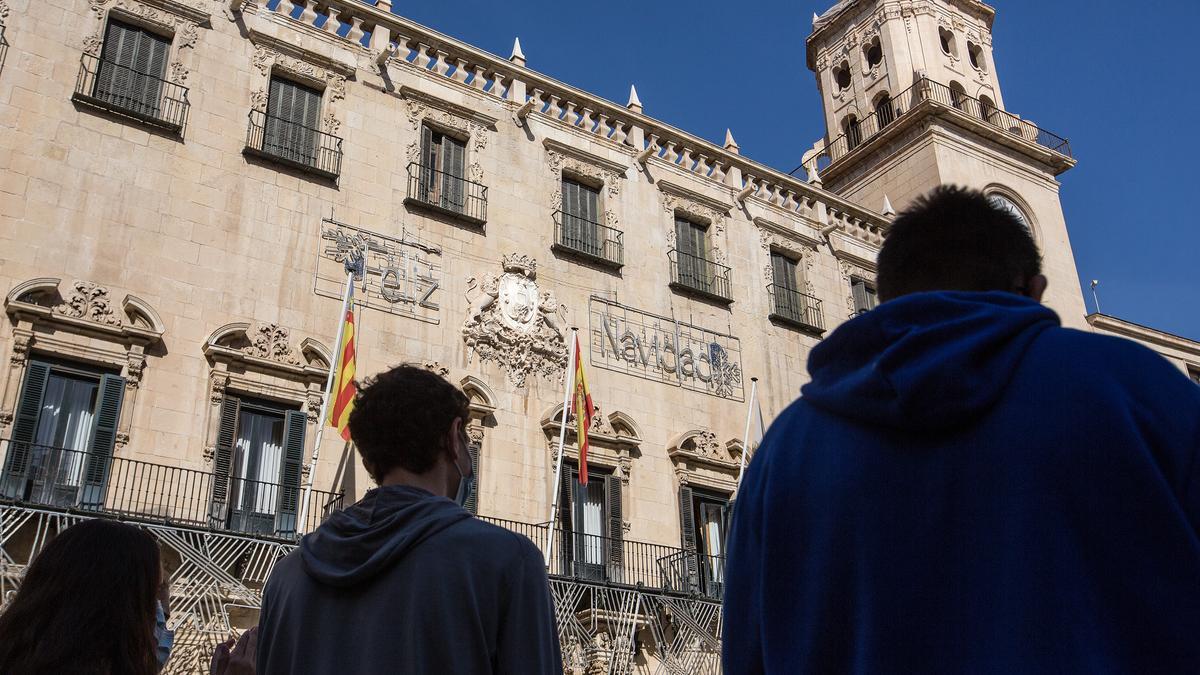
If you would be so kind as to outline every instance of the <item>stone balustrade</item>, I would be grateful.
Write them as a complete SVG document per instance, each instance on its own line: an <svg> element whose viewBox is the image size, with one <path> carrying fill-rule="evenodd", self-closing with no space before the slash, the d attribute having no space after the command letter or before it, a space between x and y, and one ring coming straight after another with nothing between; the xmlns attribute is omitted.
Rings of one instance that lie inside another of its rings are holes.
<svg viewBox="0 0 1200 675"><path fill-rule="evenodd" d="M655 161L723 186L740 201L754 199L772 207L816 220L824 225L838 225L849 234L877 245L890 219L797 178L739 155L736 144L717 145L644 115L639 101L623 107L526 68L523 54L508 60L458 41L392 13L389 0L381 0L374 6L354 0L278 0L277 4L257 8L259 12L268 11L361 46L372 53L380 64L405 64L497 98L522 111L523 116L561 124L622 148L643 163ZM826 217L837 213L835 221Z"/></svg>

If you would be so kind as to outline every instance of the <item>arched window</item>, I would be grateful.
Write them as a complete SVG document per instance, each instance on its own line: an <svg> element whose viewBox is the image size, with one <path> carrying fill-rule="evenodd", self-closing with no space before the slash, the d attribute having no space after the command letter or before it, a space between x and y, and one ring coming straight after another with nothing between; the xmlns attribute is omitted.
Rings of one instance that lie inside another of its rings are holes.
<svg viewBox="0 0 1200 675"><path fill-rule="evenodd" d="M980 97L981 117L986 121L993 124L998 124L996 111L997 111L995 103L988 96L984 95Z"/></svg>
<svg viewBox="0 0 1200 675"><path fill-rule="evenodd" d="M883 56L880 40L881 39L877 36L864 45L863 52L869 70L874 68L882 62Z"/></svg>
<svg viewBox="0 0 1200 675"><path fill-rule="evenodd" d="M852 150L858 146L862 140L862 136L860 123L856 115L850 114L843 119L842 124L842 130L847 142L847 151Z"/></svg>
<svg viewBox="0 0 1200 675"><path fill-rule="evenodd" d="M946 55L956 59L958 58L956 39L953 32L943 27L939 27L939 34L941 49Z"/></svg>
<svg viewBox="0 0 1200 675"><path fill-rule="evenodd" d="M1015 217L1028 232L1033 236L1033 229L1027 216L1022 208L1017 204L1015 200L999 192L989 192L987 196L990 202L995 206L1002 210L1006 211Z"/></svg>
<svg viewBox="0 0 1200 675"><path fill-rule="evenodd" d="M971 65L975 68L984 72L987 72L986 60L981 46L972 42L968 42L968 54Z"/></svg>
<svg viewBox="0 0 1200 675"><path fill-rule="evenodd" d="M877 118L878 128L882 129L894 121L896 117L892 99L888 93L885 92L876 99L875 106L875 113Z"/></svg>
<svg viewBox="0 0 1200 675"><path fill-rule="evenodd" d="M961 84L955 81L952 81L949 86L951 103L956 109L963 110L968 99L965 89Z"/></svg>
<svg viewBox="0 0 1200 675"><path fill-rule="evenodd" d="M852 80L851 70L848 61L844 61L833 69L833 74L834 82L839 92L847 89L851 86Z"/></svg>

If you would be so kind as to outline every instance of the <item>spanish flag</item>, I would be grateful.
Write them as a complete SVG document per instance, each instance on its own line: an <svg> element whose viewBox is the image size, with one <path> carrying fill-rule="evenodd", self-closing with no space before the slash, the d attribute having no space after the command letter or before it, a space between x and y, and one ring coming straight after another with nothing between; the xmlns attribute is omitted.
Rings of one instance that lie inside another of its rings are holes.
<svg viewBox="0 0 1200 675"><path fill-rule="evenodd" d="M581 485L587 485L588 481L587 464L587 454L589 446L588 433L594 413L593 402L586 382L577 334L575 335L574 394L572 410L575 416L577 436L579 451L579 480Z"/></svg>
<svg viewBox="0 0 1200 675"><path fill-rule="evenodd" d="M333 403L330 407L329 422L330 426L336 427L344 440L351 441L348 419L354 407L354 400L357 391L354 379L355 375L355 328L352 291L342 326L342 347L336 366L333 393Z"/></svg>

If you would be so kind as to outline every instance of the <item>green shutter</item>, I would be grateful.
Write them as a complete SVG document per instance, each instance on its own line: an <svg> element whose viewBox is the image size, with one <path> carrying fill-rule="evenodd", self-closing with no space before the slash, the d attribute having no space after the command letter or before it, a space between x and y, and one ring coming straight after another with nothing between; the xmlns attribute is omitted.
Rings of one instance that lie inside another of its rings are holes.
<svg viewBox="0 0 1200 675"><path fill-rule="evenodd" d="M467 497L464 507L467 511L473 514L478 514L479 472L479 464L481 448L480 444L472 442L468 445L468 449L470 457L472 474L475 479L471 490Z"/></svg>
<svg viewBox="0 0 1200 675"><path fill-rule="evenodd" d="M270 82L264 150L282 158L312 166L317 164L317 147L321 92L281 78L272 78Z"/></svg>
<svg viewBox="0 0 1200 675"><path fill-rule="evenodd" d="M107 373L101 377L97 399L95 414L83 476L83 485L80 497L80 507L98 509L103 507L105 491L114 448L126 382L125 378Z"/></svg>
<svg viewBox="0 0 1200 675"><path fill-rule="evenodd" d="M139 43L136 69L139 74L135 75L139 85L136 94L139 112L155 117L160 116L163 79L166 73L170 41L158 35L142 30Z"/></svg>
<svg viewBox="0 0 1200 675"><path fill-rule="evenodd" d="M293 411L286 412L283 445L283 455L280 474L279 503L277 513L276 534L288 536L295 534L301 497L301 473L304 457L307 416L303 411ZM319 512L313 512L310 508L310 513L319 516Z"/></svg>
<svg viewBox="0 0 1200 675"><path fill-rule="evenodd" d="M606 509L608 518L608 580L617 583L622 582L624 568L623 563L623 517L621 483L619 476L611 474L605 476Z"/></svg>
<svg viewBox="0 0 1200 675"><path fill-rule="evenodd" d="M574 484L577 479L577 474L574 469L566 465L562 469L560 482L558 534L559 539L558 554L560 563L559 574L569 574L571 570L569 563L575 556L574 539L571 535L573 531Z"/></svg>
<svg viewBox="0 0 1200 675"><path fill-rule="evenodd" d="M443 136L442 151L443 190L442 195L443 207L462 213L465 209L465 144L460 140L447 136Z"/></svg>
<svg viewBox="0 0 1200 675"><path fill-rule="evenodd" d="M681 543L684 550L684 561L677 572L683 577L680 581L684 587L675 590L690 592L697 588L698 576L698 551L695 521L695 514L693 508L693 490L687 485L680 487L679 498L681 530Z"/></svg>
<svg viewBox="0 0 1200 675"><path fill-rule="evenodd" d="M231 467L239 421L240 400L232 396L225 396L222 401L216 441L212 479L212 493L210 508L210 526L224 526L226 519L230 483Z"/></svg>
<svg viewBox="0 0 1200 675"><path fill-rule="evenodd" d="M421 142L420 168L421 174L418 197L421 201L429 203L436 197L437 193L438 178L436 172L438 168L438 159L440 148L440 134L436 139L434 133L428 125L422 125L421 130L422 135Z"/></svg>
<svg viewBox="0 0 1200 675"><path fill-rule="evenodd" d="M852 289L855 312L855 316L873 309L877 303L875 291L868 286L866 282L860 279L852 279Z"/></svg>
<svg viewBox="0 0 1200 675"><path fill-rule="evenodd" d="M46 386L50 373L50 368L47 364L36 361L30 361L27 368L20 396L18 400L12 435L9 441L3 476L0 480L0 497L18 499L23 497L24 488L31 450L31 445L36 436Z"/></svg>
<svg viewBox="0 0 1200 675"><path fill-rule="evenodd" d="M137 52L138 32L135 27L116 21L110 20L107 26L96 83L95 95L102 100L122 106L127 102L132 81L132 70Z"/></svg>
<svg viewBox="0 0 1200 675"><path fill-rule="evenodd" d="M772 262L774 283L777 285L793 291L798 290L797 277L797 263L789 258L777 253L772 253Z"/></svg>

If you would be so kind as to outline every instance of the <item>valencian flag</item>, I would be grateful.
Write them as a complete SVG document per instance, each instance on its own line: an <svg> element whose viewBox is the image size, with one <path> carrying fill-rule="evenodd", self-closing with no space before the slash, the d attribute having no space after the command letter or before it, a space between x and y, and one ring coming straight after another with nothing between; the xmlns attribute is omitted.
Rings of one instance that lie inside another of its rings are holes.
<svg viewBox="0 0 1200 675"><path fill-rule="evenodd" d="M575 337L574 364L574 394L572 408L576 420L579 451L579 480L581 485L587 485L588 481L587 464L587 454L589 446L588 433L594 413L593 401L587 386L579 345L577 333Z"/></svg>
<svg viewBox="0 0 1200 675"><path fill-rule="evenodd" d="M336 427L344 440L351 441L348 423L349 417L354 407L354 399L357 391L354 380L355 374L355 326L353 308L353 291L351 286L347 308L342 325L341 352L336 364L333 392L333 403L330 408L329 421L330 426Z"/></svg>

